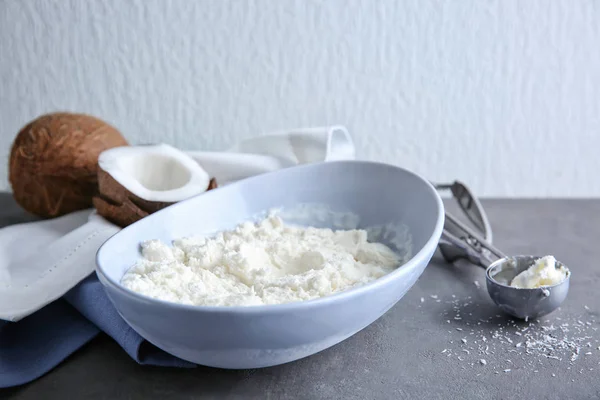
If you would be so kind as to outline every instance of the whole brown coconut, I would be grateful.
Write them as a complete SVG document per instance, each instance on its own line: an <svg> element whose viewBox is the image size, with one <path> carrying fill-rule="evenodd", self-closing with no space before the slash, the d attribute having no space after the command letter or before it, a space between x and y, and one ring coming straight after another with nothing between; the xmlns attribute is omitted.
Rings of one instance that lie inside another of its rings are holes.
<svg viewBox="0 0 600 400"><path fill-rule="evenodd" d="M45 218L55 217L75 211L92 207L92 198L97 192L98 154L107 149L128 144L119 131L105 122L89 115L69 113L53 113L40 116L21 129L13 143L10 156L9 177L15 199L26 211Z"/></svg>

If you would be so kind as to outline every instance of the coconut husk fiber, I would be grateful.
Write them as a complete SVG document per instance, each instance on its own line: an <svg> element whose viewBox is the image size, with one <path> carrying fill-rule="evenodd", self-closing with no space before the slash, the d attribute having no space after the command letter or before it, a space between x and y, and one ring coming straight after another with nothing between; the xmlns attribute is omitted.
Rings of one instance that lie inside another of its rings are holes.
<svg viewBox="0 0 600 400"><path fill-rule="evenodd" d="M98 157L101 152L110 148L128 145L127 141L116 128L97 118L89 115L64 112L43 115L30 122L19 131L12 145L9 162L9 179L15 199L19 205L29 212L44 218L56 217L75 211L93 207L92 197L97 193Z"/></svg>

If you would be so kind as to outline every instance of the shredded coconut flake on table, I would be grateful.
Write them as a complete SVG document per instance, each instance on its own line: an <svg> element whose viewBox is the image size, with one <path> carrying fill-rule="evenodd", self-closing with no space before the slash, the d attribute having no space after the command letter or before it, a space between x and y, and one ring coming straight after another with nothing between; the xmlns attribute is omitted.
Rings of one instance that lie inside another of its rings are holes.
<svg viewBox="0 0 600 400"><path fill-rule="evenodd" d="M585 359L599 357L598 363L600 366L600 353L590 351L590 347L600 350L599 322L589 312L590 308L585 306L585 314L572 318L547 316L539 320L520 321L507 318L503 315L497 315L484 319L462 318L479 306L469 297L460 300L453 294L451 299L443 302L451 306L450 310L441 314L449 319L445 322L457 325L454 329L463 335L468 334L472 339L468 341L464 337L454 344L455 348L444 349L443 353L449 357L468 362L471 367L477 364L486 365L487 361L480 356L492 356L499 358L503 354L509 355L517 364L507 358L504 372L509 372L513 369L527 368L539 373L537 367L550 366L554 368L562 366L568 369L577 364L585 354Z"/></svg>

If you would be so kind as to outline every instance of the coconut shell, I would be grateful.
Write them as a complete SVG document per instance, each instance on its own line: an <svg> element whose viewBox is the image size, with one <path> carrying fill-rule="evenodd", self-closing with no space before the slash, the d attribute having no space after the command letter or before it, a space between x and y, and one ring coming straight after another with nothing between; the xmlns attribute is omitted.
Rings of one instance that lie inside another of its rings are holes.
<svg viewBox="0 0 600 400"><path fill-rule="evenodd" d="M93 200L99 214L114 223L122 227L127 226L146 216L173 204L173 202L164 202L150 201L142 198L134 194L125 188L120 184L107 172L99 168L98 171L98 182L99 196ZM217 187L216 178L212 178L206 191L211 190Z"/></svg>
<svg viewBox="0 0 600 400"><path fill-rule="evenodd" d="M128 144L119 131L105 122L89 115L68 113L54 113L38 117L20 130L12 145L9 164L9 179L15 200L28 212L46 218L56 217L75 211L92 207L92 198L97 192L98 154L107 149Z"/></svg>
<svg viewBox="0 0 600 400"><path fill-rule="evenodd" d="M99 214L111 222L119 226L124 227L129 225L149 215L148 213L141 210L130 201L126 201L117 205L111 201L96 195L93 199L94 206Z"/></svg>

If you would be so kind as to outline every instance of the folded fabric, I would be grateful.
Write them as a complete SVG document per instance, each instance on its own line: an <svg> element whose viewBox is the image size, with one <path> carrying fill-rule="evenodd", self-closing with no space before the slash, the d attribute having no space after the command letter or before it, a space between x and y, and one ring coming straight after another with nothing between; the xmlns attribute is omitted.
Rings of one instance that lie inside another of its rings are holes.
<svg viewBox="0 0 600 400"><path fill-rule="evenodd" d="M51 220L11 226L0 230L0 278L4 285L0 289L0 318L11 322L0 321L0 387L9 387L29 382L43 375L102 331L108 334L138 363L158 366L191 367L195 365L165 353L147 342L123 321L110 302L94 273L96 251L104 240L119 230L89 209ZM188 152L222 185L250 176L300 164L354 158L354 146L346 130L338 125L333 127L302 129L276 133L246 140L233 147L228 153ZM22 296L17 288L25 288L28 295Z"/></svg>
<svg viewBox="0 0 600 400"><path fill-rule="evenodd" d="M103 331L114 339L127 353L130 357L140 364L147 365L192 368L195 364L179 359L157 348L145 340L124 322L108 298L101 284L93 273L63 297L17 323L4 322L0 329L0 388L19 385L32 381L49 371L77 350Z"/></svg>
<svg viewBox="0 0 600 400"><path fill-rule="evenodd" d="M100 332L98 328L75 310L64 299L59 299L32 315L23 319L18 323L3 322L0 328L0 388L15 386L29 382L39 377L57 365L76 350L88 342ZM64 337L67 328L70 332Z"/></svg>
<svg viewBox="0 0 600 400"><path fill-rule="evenodd" d="M60 297L92 272L95 267L94 255L103 242L120 229L90 210L83 210L55 219L11 226L0 230L0 272L2 284L0 288L0 318L12 321L16 321L34 312Z"/></svg>
<svg viewBox="0 0 600 400"><path fill-rule="evenodd" d="M295 165L325 161L350 160L355 158L355 150L353 142L347 130L342 126L333 126L324 128L307 128L277 132L248 139L241 142L231 148L226 152L210 152L192 151L186 152L194 159L212 176L217 178L218 184L222 185L252 176L277 170Z"/></svg>

